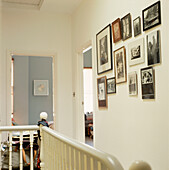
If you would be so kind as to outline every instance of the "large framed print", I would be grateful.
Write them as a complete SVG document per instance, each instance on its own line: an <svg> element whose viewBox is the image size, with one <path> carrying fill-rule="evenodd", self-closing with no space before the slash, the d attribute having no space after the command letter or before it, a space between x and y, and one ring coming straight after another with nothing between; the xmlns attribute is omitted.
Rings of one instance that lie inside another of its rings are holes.
<svg viewBox="0 0 169 170"><path fill-rule="evenodd" d="M160 1L157 2L148 7L142 11L143 25L143 31L145 31L160 24L161 24L161 12Z"/></svg>
<svg viewBox="0 0 169 170"><path fill-rule="evenodd" d="M149 67L141 69L141 79L142 95L142 99L155 99L155 90L154 75L154 71L152 67Z"/></svg>
<svg viewBox="0 0 169 170"><path fill-rule="evenodd" d="M104 107L102 108L107 107L107 85L106 76L102 77L97 79L98 93L98 106L100 107Z"/></svg>
<svg viewBox="0 0 169 170"><path fill-rule="evenodd" d="M34 96L48 96L49 94L49 85L47 84L49 84L48 81L49 80L34 80Z"/></svg>
<svg viewBox="0 0 169 170"><path fill-rule="evenodd" d="M160 55L160 32L159 30L154 32L153 32L147 35L147 55L148 65L152 65L159 64L161 62Z"/></svg>
<svg viewBox="0 0 169 170"><path fill-rule="evenodd" d="M122 35L122 39L125 40L131 37L132 35L132 31L131 18L131 14L130 13L128 14L121 19L121 25Z"/></svg>
<svg viewBox="0 0 169 170"><path fill-rule="evenodd" d="M138 89L137 78L137 73L135 72L130 72L128 75L128 79L129 93L130 96L136 96L138 94L138 90L136 89Z"/></svg>
<svg viewBox="0 0 169 170"><path fill-rule="evenodd" d="M113 38L113 42L115 43L121 40L122 39L121 32L121 25L120 18L116 19L112 24L112 28Z"/></svg>
<svg viewBox="0 0 169 170"><path fill-rule="evenodd" d="M106 27L96 35L97 57L97 73L100 74L110 70L112 70L112 43L111 36L112 38L111 33L111 26L109 25Z"/></svg>
<svg viewBox="0 0 169 170"><path fill-rule="evenodd" d="M145 53L144 42L144 38L143 38L136 40L130 43L129 42L128 49L128 60L129 66L135 65L137 64L144 63L145 61Z"/></svg>
<svg viewBox="0 0 169 170"><path fill-rule="evenodd" d="M137 17L137 18L133 20L134 33L134 37L135 37L141 34L141 21L140 17Z"/></svg>
<svg viewBox="0 0 169 170"><path fill-rule="evenodd" d="M127 81L126 72L126 55L125 48L124 46L120 48L115 51L114 52L114 58L115 70L116 84L120 83L125 82Z"/></svg>
<svg viewBox="0 0 169 170"><path fill-rule="evenodd" d="M107 94L117 93L116 92L116 82L115 77L113 77L108 79L107 80Z"/></svg>

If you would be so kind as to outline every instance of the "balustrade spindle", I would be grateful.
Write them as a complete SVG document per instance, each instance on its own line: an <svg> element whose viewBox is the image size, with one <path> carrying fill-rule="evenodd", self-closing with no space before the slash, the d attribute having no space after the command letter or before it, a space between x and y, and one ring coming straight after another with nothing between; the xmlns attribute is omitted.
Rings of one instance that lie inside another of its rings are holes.
<svg viewBox="0 0 169 170"><path fill-rule="evenodd" d="M9 170L12 170L12 132L9 132Z"/></svg>
<svg viewBox="0 0 169 170"><path fill-rule="evenodd" d="M34 169L33 162L33 136L34 132L32 131L30 131L30 169L33 170Z"/></svg>
<svg viewBox="0 0 169 170"><path fill-rule="evenodd" d="M2 154L1 153L2 149L1 148L2 136L1 137L2 133L0 131L0 170L2 167L1 160L1 156Z"/></svg>
<svg viewBox="0 0 169 170"><path fill-rule="evenodd" d="M22 152L23 148L23 132L21 130L20 135L20 170L23 170L23 156Z"/></svg>
<svg viewBox="0 0 169 170"><path fill-rule="evenodd" d="M43 151L44 147L43 149L44 145L44 141L42 129L42 127L44 126L40 125L40 134L41 138L40 151L40 155L41 163L40 164L41 170L45 170L44 157L44 152L43 154L44 150Z"/></svg>

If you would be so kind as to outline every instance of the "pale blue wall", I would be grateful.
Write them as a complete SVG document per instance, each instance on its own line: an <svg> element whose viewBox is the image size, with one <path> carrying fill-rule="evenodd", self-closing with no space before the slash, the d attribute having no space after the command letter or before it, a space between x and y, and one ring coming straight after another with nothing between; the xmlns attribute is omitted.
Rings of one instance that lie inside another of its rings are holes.
<svg viewBox="0 0 169 170"><path fill-rule="evenodd" d="M29 63L29 59L28 57L16 56L12 58L14 58L14 118L15 120L18 124L27 125L29 121L29 103L28 105L29 97L28 91L29 89L28 85Z"/></svg>
<svg viewBox="0 0 169 170"><path fill-rule="evenodd" d="M92 67L92 49L89 49L89 50L83 53L83 66L86 67Z"/></svg>
<svg viewBox="0 0 169 170"><path fill-rule="evenodd" d="M44 111L48 113L48 121L54 120L53 119L53 105L52 86L53 82L52 79L53 75L52 74L52 57L45 57L23 56L14 56L14 87L14 117L17 123L20 124L37 124L38 119L39 121L39 116L40 112ZM33 82L35 81L33 80L48 80L49 82L49 95L47 96L34 96L33 90L34 86Z"/></svg>
<svg viewBox="0 0 169 170"><path fill-rule="evenodd" d="M36 124L39 119L39 113L43 111L47 112L48 114L48 120L53 120L53 105L52 86L53 82L52 81L52 58L50 57L29 57L29 124ZM34 96L33 93L33 81L36 80L49 80L49 95L47 96Z"/></svg>

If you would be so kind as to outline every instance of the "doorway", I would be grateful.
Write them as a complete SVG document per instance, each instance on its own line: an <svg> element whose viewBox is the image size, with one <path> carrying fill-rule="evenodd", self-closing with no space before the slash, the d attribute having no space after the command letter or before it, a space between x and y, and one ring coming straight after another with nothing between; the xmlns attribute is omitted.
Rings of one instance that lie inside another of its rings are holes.
<svg viewBox="0 0 169 170"><path fill-rule="evenodd" d="M83 91L84 103L84 107L85 127L85 143L91 145L89 146L93 146L93 111L93 86L92 69L92 47L89 47L83 51Z"/></svg>
<svg viewBox="0 0 169 170"><path fill-rule="evenodd" d="M53 112L54 114L53 105L53 100L54 96L53 91L53 57L37 56L28 56L12 55L11 76L11 99L12 123L22 125L33 125L37 124L38 120L40 119L39 114L44 111L48 113L48 118L49 124L53 124Z"/></svg>

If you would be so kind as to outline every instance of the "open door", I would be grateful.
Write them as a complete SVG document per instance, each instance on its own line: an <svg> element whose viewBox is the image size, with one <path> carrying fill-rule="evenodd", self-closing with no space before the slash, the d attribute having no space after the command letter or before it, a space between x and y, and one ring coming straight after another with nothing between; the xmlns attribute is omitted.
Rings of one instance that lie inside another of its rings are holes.
<svg viewBox="0 0 169 170"><path fill-rule="evenodd" d="M93 89L92 66L92 48L90 47L83 51L83 88L84 106L84 116L85 134L85 143L90 145L93 146L93 111Z"/></svg>

